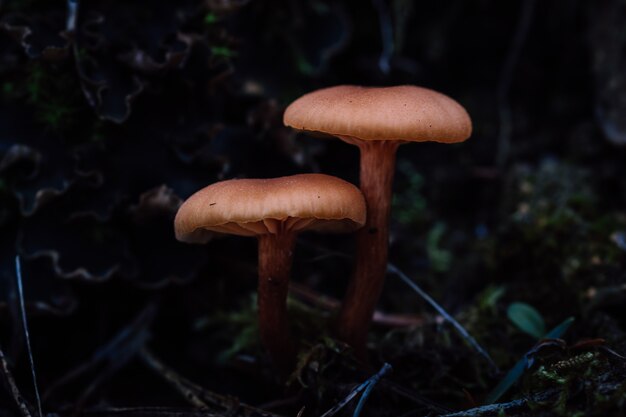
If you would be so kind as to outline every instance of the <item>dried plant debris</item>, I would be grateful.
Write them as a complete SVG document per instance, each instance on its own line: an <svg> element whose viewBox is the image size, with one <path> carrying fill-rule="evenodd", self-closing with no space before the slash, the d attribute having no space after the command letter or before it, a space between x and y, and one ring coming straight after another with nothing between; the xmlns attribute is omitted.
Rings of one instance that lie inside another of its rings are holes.
<svg viewBox="0 0 626 417"><path fill-rule="evenodd" d="M82 378L87 374L97 374L87 385L80 386L80 392L76 397L76 401L73 407L73 412L77 413L81 411L101 385L105 384L123 367L138 354L145 344L150 334L150 327L157 311L157 304L148 304L136 317L117 332L112 339L108 340L94 352L89 359L78 364L51 384L45 391L43 397L44 401L48 401L73 382Z"/></svg>
<svg viewBox="0 0 626 417"><path fill-rule="evenodd" d="M153 8L149 4L133 3L121 5L113 5L106 2L89 2L81 5L81 9L77 22L77 30L75 35L74 56L84 95L89 103L102 119L122 123L130 116L132 103L145 89L149 81L144 76L160 74L170 69L180 68L185 62L190 50L193 38L178 31L185 24L191 12L178 2L173 10L163 4Z"/></svg>
<svg viewBox="0 0 626 417"><path fill-rule="evenodd" d="M57 135L45 135L35 142L31 136L24 134L26 144L9 144L1 159L0 167L6 186L13 191L20 202L25 219L20 228L21 247L26 256L44 255L54 260L55 271L59 276L95 280L106 279L116 272L129 277L138 277L138 265L142 264L153 272L141 275L154 285L162 285L167 282L189 279L198 264L199 248L181 248L174 238L171 224L178 200L171 192L161 188L162 193L169 194L169 206L161 204L160 198L143 200L143 204L125 213L119 213L120 208L130 204L146 190L167 182L180 189L181 194L188 195L212 180L204 174L198 175L192 171L193 166L181 160L168 140L151 141L149 137L136 135L143 140L116 140L96 141L66 148L64 140L55 142ZM166 252L163 245L154 244L157 231L161 240L171 242L170 246L184 261L167 265L181 265L180 273L168 272L150 260L155 249ZM76 263L63 258L80 249L94 248L93 257L81 255L76 258ZM127 248L129 239L133 240L135 250L144 261L132 261ZM175 178L172 170L151 170L152 165L174 167L180 172ZM150 210L149 221L140 217L143 210ZM207 167L206 172L219 170L222 163L216 162L215 168ZM196 161L192 165L205 166L204 162ZM35 146L40 146L41 151L37 153ZM189 181L195 174L197 181ZM152 156L144 155L148 149ZM153 239L145 239L149 233ZM142 154L139 164L137 157Z"/></svg>
<svg viewBox="0 0 626 417"><path fill-rule="evenodd" d="M70 47L70 35L65 31L66 15L65 10L56 8L56 10L51 2L49 8L37 14L25 13L17 12L3 16L0 22L0 28L12 37L16 41L20 43L28 57L32 59L42 59L48 61L58 61L64 59L69 55Z"/></svg>
<svg viewBox="0 0 626 417"><path fill-rule="evenodd" d="M27 216L32 214L48 201L59 195L65 193L79 176L73 169L76 163L72 147L61 137L55 133L38 131L32 119L32 114L22 108L14 108L6 111L4 107L0 113L0 125L5 133L0 140L5 144L5 150L0 156L0 173L16 195L20 203L22 213Z"/></svg>
<svg viewBox="0 0 626 417"><path fill-rule="evenodd" d="M119 123L124 122L131 114L132 104L136 98L171 70L179 70L185 66L194 42L208 42L201 20L198 2L188 1L184 3L162 4L154 8L150 2L113 5L108 2L80 2L70 1L67 8L59 8L60 3L26 17L19 14L4 16L0 26L22 44L27 56L32 59L73 61L74 75L79 81L85 99L101 119Z"/></svg>
<svg viewBox="0 0 626 417"><path fill-rule="evenodd" d="M57 199L43 210L25 219L19 232L18 245L20 251L26 259L44 256L53 261L54 271L59 277L99 281L105 280L117 273L125 275L133 268L129 253L127 240L122 232L111 223L103 221L88 212L74 213L67 207L73 201L70 194Z"/></svg>
<svg viewBox="0 0 626 417"><path fill-rule="evenodd" d="M71 204L76 203L74 193L58 198L43 210L25 219L19 233L19 249L28 259L43 257L51 259L54 275L66 279L77 279L95 282L106 280L115 275L131 280L140 286L157 287L176 282L181 283L194 277L204 258L201 248L188 248L176 241L173 234L172 223L176 210L181 200L167 187L162 186L141 195L138 205L130 206L128 213L119 213L112 217L102 218L91 212L71 211ZM167 259L178 259L172 263Z"/></svg>
<svg viewBox="0 0 626 417"><path fill-rule="evenodd" d="M139 270L134 279L137 284L146 287L157 287L172 283L184 283L195 277L198 271L205 262L205 252L202 247L189 247L175 239L172 226L174 217L178 208L182 201L171 189L165 186L161 186L143 193L140 197L139 203L129 209L131 251L139 266ZM169 262L168 259L176 259L176 262Z"/></svg>

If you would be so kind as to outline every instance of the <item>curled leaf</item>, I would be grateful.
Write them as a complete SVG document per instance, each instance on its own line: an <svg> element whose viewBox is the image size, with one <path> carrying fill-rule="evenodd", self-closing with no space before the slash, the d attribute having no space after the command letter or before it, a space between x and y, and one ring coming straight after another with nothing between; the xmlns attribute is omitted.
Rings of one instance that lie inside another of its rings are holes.
<svg viewBox="0 0 626 417"><path fill-rule="evenodd" d="M65 15L63 11L59 10L52 10L40 15L32 15L12 14L4 17L0 22L0 28L8 34L16 41L20 43L28 57L32 59L41 59L49 61L58 61L68 57L70 48L70 38L65 31Z"/></svg>

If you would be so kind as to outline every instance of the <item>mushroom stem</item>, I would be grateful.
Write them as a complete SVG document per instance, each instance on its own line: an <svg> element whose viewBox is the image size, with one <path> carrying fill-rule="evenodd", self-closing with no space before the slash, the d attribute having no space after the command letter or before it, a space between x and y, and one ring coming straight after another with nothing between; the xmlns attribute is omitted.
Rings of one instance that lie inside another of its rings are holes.
<svg viewBox="0 0 626 417"><path fill-rule="evenodd" d="M258 308L260 337L274 364L283 375L288 375L292 370L295 363L295 355L296 351L290 333L286 305L293 250L295 239L295 234L287 232L280 232L276 234L266 234L258 236L258 273L259 277L258 292Z"/></svg>
<svg viewBox="0 0 626 417"><path fill-rule="evenodd" d="M367 215L365 226L358 231L354 274L349 284L340 313L338 327L338 337L353 347L357 356L362 359L366 359L366 347L367 335L375 308L383 286L386 270L388 251L388 232L393 180L395 169L396 150L402 141L367 141L353 140L360 147L360 187L366 201Z"/></svg>

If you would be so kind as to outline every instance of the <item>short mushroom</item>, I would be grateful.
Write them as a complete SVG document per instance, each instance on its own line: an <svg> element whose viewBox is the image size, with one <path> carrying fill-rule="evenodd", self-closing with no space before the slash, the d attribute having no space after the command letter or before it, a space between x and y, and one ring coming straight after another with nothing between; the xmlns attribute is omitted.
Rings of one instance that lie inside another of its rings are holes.
<svg viewBox="0 0 626 417"><path fill-rule="evenodd" d="M367 218L365 226L358 234L355 272L347 291L339 318L338 328L339 338L353 346L360 357L365 356L365 345L370 322L383 285L388 255L388 227L396 151L399 145L410 142L432 141L446 143L462 142L470 136L472 128L470 117L461 105L447 96L429 89L413 86L379 87L335 86L306 94L289 105L284 114L284 124L303 131L319 132L332 135L360 148L360 186L367 203Z"/></svg>
<svg viewBox="0 0 626 417"><path fill-rule="evenodd" d="M205 243L213 233L258 237L258 302L259 326L261 339L275 365L285 374L291 370L295 359L295 347L290 335L286 309L286 302L295 236L300 232L308 230L337 233L354 231L365 223L365 202L362 194L357 187L339 178L320 174L301 174L292 176L270 179L235 179L215 183L197 192L183 203L175 217L175 232L178 240L193 243Z"/></svg>

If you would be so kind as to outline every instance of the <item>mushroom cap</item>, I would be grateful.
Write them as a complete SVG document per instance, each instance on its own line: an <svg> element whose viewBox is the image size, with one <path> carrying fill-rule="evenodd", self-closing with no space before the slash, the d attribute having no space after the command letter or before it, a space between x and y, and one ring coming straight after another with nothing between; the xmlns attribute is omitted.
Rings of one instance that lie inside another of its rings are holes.
<svg viewBox="0 0 626 417"><path fill-rule="evenodd" d="M304 95L288 106L284 114L284 124L300 130L321 132L337 136L368 141L374 140L427 141L450 143L462 142L470 136L472 131L471 119L465 109L456 101L445 95L429 89L415 86L369 87L343 85L318 90Z"/></svg>
<svg viewBox="0 0 626 417"><path fill-rule="evenodd" d="M187 199L178 210L175 220L175 232L178 240L191 243L203 243L209 240L212 233L233 234L243 236L252 236L309 230L332 232L348 232L358 229L365 223L366 207L363 195L357 187L339 178L321 174L301 174L292 176L269 179L233 179L212 184L197 192Z"/></svg>

